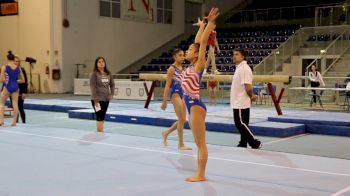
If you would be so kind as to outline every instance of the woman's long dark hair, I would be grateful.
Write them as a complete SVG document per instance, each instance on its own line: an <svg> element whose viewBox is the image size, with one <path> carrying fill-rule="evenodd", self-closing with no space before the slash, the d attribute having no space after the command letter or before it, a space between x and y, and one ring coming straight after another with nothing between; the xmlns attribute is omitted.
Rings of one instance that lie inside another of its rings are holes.
<svg viewBox="0 0 350 196"><path fill-rule="evenodd" d="M98 68L98 62L100 59L104 59L103 60L105 63L104 72L108 74L109 75L112 73L107 69L107 65L106 61L104 57L99 56L99 57L96 58L95 62L94 71L99 72L100 72Z"/></svg>
<svg viewBox="0 0 350 196"><path fill-rule="evenodd" d="M312 68L313 66L317 69L315 70L316 72L316 77L318 73L318 71L317 66L313 64L312 66L311 64L310 71L311 72L312 72Z"/></svg>

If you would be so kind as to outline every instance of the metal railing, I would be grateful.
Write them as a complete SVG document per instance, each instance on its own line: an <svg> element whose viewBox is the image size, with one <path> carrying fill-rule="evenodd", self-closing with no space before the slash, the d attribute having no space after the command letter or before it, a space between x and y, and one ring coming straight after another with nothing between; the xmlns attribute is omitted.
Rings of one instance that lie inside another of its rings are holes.
<svg viewBox="0 0 350 196"><path fill-rule="evenodd" d="M327 26L323 27L306 27L300 29L285 42L281 44L278 48L272 51L270 55L264 58L264 60L254 67L256 74L263 75L269 75L273 74L277 71L281 71L283 68L283 64L287 62L287 61L291 61L291 57L297 53L302 48L315 48L319 47L323 45L328 46L332 40L334 36L338 36L344 32L350 26ZM329 35L329 41L321 40L322 36L318 35ZM310 41L311 36L315 36L315 40Z"/></svg>
<svg viewBox="0 0 350 196"><path fill-rule="evenodd" d="M264 58L263 61L254 67L256 74L259 74L268 75L272 73L276 70L277 66L281 65L281 62L283 62L298 50L301 46L304 40L302 38L303 30L299 29L295 34L290 37L289 38L286 42L282 43L279 47L271 52L271 54Z"/></svg>
<svg viewBox="0 0 350 196"><path fill-rule="evenodd" d="M304 104L308 106L310 102L311 96L311 90L287 90L286 98L288 103L292 104L296 104L295 107L299 107ZM347 91L338 91L326 90L323 94L321 100L326 104L330 106L334 109L344 110L338 106L342 106L344 102L345 95ZM350 77L323 77L324 82L325 84L325 88L345 88L348 81L350 81ZM288 86L288 88L301 87L310 87L310 81L308 76L292 76L291 82Z"/></svg>
<svg viewBox="0 0 350 196"><path fill-rule="evenodd" d="M350 39L349 41L350 35L350 26L346 26L346 27L342 33L334 40L329 45L329 46L324 49L320 50L320 55L313 60L305 69L305 76L307 76L309 70L312 65L314 65L321 70L321 73L324 74L330 70L333 66L342 56L349 48L350 46Z"/></svg>
<svg viewBox="0 0 350 196"><path fill-rule="evenodd" d="M325 6L320 6L315 9L315 26L324 26L337 25L341 25L348 24L349 20L348 16L350 15L350 6L345 3L341 5Z"/></svg>
<svg viewBox="0 0 350 196"><path fill-rule="evenodd" d="M313 18L315 15L315 10L320 7L328 7L336 5L334 4L336 3L331 4L317 5L292 6L288 7L268 8L261 9L241 10L240 10L234 13L236 14L226 18L226 22L229 23L236 23L255 22L257 23L262 21L281 20L292 20L304 18Z"/></svg>

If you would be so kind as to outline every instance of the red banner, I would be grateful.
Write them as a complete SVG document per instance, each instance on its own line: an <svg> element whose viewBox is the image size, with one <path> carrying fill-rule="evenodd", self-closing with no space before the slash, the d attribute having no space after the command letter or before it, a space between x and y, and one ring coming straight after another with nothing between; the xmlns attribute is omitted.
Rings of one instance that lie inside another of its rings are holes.
<svg viewBox="0 0 350 196"><path fill-rule="evenodd" d="M3 15L17 15L18 13L18 3L16 2L12 3L6 3L0 4L1 8L0 10L1 10L0 14Z"/></svg>

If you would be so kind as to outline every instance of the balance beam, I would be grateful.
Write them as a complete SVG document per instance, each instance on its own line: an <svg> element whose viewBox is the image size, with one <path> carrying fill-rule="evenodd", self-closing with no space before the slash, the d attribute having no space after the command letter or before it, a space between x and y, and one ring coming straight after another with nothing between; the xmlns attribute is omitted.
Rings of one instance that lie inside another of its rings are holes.
<svg viewBox="0 0 350 196"><path fill-rule="evenodd" d="M279 115L283 115L280 105L280 102L286 88L282 88L280 93L277 98L276 94L273 90L272 83L282 83L287 85L290 84L292 77L287 75L254 75L253 77L253 81L254 83L258 82L262 82L267 83L267 86L269 91L277 113ZM154 88L156 80L157 81L165 81L167 76L166 74L156 74L140 73L139 75L139 79L142 80L149 81L153 81L152 83L152 87L148 95L149 96L145 104L145 108L148 108ZM203 82L210 80L216 80L220 82L231 82L232 80L233 75L203 75L202 80Z"/></svg>
<svg viewBox="0 0 350 196"><path fill-rule="evenodd" d="M291 80L291 76L283 75L254 75L253 78L253 82L279 83L290 84ZM166 74L150 74L142 73L140 74L139 75L139 79L143 80L154 81L165 81L167 76ZM202 80L202 81L215 80L219 81L220 82L231 82L232 80L233 75L203 75Z"/></svg>

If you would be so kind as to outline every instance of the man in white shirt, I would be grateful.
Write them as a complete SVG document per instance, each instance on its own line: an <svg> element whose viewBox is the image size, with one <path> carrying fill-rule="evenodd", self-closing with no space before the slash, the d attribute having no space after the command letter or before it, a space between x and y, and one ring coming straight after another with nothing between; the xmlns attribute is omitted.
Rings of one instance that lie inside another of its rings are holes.
<svg viewBox="0 0 350 196"><path fill-rule="evenodd" d="M246 61L246 52L242 49L236 49L233 54L233 58L236 64L236 70L234 75L232 79L231 91L230 96L230 105L233 110L234 120L236 126L240 133L241 137L238 147L246 148L248 144L254 149L258 149L262 147L262 142L255 138L254 135L248 126L249 122L251 102L257 98L253 93L252 89L253 75L252 70L249 66Z"/></svg>

